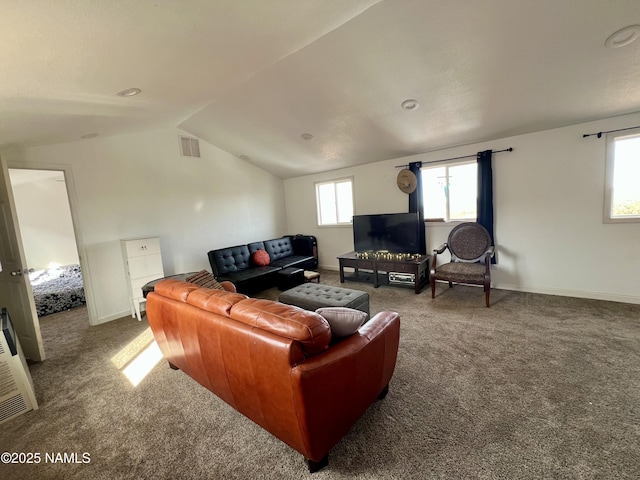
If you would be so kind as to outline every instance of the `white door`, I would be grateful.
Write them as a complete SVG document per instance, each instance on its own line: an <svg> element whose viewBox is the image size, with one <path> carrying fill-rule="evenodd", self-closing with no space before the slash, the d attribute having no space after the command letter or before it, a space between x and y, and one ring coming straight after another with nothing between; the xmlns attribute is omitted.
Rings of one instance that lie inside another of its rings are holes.
<svg viewBox="0 0 640 480"><path fill-rule="evenodd" d="M39 322L28 276L24 252L21 239L6 161L0 157L0 269L0 307L6 307L12 320L26 358L36 361L43 361L45 357Z"/></svg>

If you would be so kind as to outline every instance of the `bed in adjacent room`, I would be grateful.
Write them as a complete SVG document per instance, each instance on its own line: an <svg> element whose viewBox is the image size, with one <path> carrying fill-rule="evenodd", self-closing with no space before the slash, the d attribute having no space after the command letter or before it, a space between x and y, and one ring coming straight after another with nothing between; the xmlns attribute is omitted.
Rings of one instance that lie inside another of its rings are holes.
<svg viewBox="0 0 640 480"><path fill-rule="evenodd" d="M71 309L86 304L83 282L80 265L75 264L40 270L31 271L29 275L37 311L39 317Z"/></svg>

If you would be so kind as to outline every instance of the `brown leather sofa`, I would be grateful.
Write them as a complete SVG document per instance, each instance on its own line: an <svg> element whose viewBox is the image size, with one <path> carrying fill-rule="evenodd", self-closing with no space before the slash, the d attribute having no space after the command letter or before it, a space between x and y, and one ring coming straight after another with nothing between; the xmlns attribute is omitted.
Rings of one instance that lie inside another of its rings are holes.
<svg viewBox="0 0 640 480"><path fill-rule="evenodd" d="M306 457L311 473L328 464L328 452L349 430L372 403L385 396L395 367L399 340L400 318L396 312L381 312L373 317L354 334L337 342L332 342L330 327L326 320L314 312L268 300L249 298L244 295L222 290L203 289L195 285L171 279L159 282L147 298L147 317L157 343L172 368L181 370L247 417Z"/></svg>

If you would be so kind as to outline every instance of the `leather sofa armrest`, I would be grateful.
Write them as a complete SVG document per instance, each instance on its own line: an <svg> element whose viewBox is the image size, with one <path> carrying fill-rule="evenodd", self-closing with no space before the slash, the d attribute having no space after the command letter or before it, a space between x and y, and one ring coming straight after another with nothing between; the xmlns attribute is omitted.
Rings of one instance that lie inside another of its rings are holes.
<svg viewBox="0 0 640 480"><path fill-rule="evenodd" d="M363 413L378 397L389 383L395 368L399 343L400 317L396 312L382 312L377 314L356 333L321 353L307 358L292 369L292 376L297 415L301 430L307 433L309 458L319 460L344 436Z"/></svg>
<svg viewBox="0 0 640 480"><path fill-rule="evenodd" d="M220 284L224 289L224 290L235 293L237 292L236 287L234 283L229 281L221 281Z"/></svg>
<svg viewBox="0 0 640 480"><path fill-rule="evenodd" d="M342 359L359 355L365 356L376 355L368 346L380 336L395 344L395 351L385 352L385 356L392 355L394 363L398 347L400 319L399 314L395 312L380 312L373 317L360 328L358 332L330 347L326 351L308 358L301 364L296 367L304 374L312 374L316 369L339 368L335 364Z"/></svg>

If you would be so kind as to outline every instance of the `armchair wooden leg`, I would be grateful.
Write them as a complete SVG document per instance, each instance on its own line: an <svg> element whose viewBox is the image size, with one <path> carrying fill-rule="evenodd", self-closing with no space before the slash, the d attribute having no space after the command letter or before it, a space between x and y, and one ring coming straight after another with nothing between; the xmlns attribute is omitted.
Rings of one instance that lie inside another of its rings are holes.
<svg viewBox="0 0 640 480"><path fill-rule="evenodd" d="M308 468L310 473L314 473L327 466L328 464L328 453L324 458L319 461L318 462L307 459Z"/></svg>
<svg viewBox="0 0 640 480"><path fill-rule="evenodd" d="M447 283L449 283L449 288L452 288L453 287L453 283L451 281Z"/></svg>
<svg viewBox="0 0 640 480"><path fill-rule="evenodd" d="M486 307L489 308L490 306L490 288L485 287L485 299Z"/></svg>
<svg viewBox="0 0 640 480"><path fill-rule="evenodd" d="M435 279L431 279L431 287L432 299L435 298L435 286L436 282Z"/></svg>

